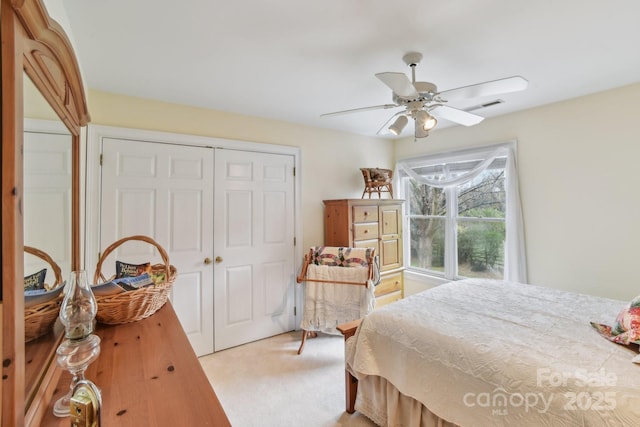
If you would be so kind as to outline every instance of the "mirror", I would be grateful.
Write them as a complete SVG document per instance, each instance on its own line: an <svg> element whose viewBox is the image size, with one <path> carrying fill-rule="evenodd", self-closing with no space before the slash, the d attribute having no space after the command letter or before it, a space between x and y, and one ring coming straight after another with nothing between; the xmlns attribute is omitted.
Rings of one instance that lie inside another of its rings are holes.
<svg viewBox="0 0 640 427"><path fill-rule="evenodd" d="M58 267L63 281L66 280L71 270L72 220L72 135L26 74L23 79L24 128L23 151L23 160L24 198L23 203L24 231L24 245L44 252L51 260L25 252L24 261L24 276L33 274L45 269L44 282L47 286L63 285L56 276L54 268ZM39 381L47 365L52 362L63 330L51 316L39 323L36 309L49 302L39 303L30 308L25 300L25 317L34 309L35 322L25 322L25 402L27 406L32 402L39 385Z"/></svg>
<svg viewBox="0 0 640 427"><path fill-rule="evenodd" d="M43 359L39 368L31 370L33 359L26 354L31 347L25 344L25 299L24 288L25 238L33 239L32 226L27 224L25 229L24 220L34 216L34 209L41 209L42 202L25 198L25 182L24 167L32 167L23 161L30 155L24 152L24 110L33 108L39 101L27 106L32 98L25 94L30 83L50 107L54 117L67 128L71 154L67 155L70 178L69 215L54 211L64 211L67 205L57 208L47 206L51 215L61 223L66 222L68 231L58 230L67 243L56 242L54 237L43 239L41 245L54 241L50 251L63 254L66 272L80 268L80 129L89 122L86 99L77 61L71 45L62 27L50 18L42 0L1 0L0 27L1 35L2 103L0 172L2 193L2 208L0 219L2 242L0 249L2 264L0 275L2 285L0 313L2 334L2 368L3 372L1 410L2 425L37 426L55 390L61 372L46 351L37 352ZM53 341L47 348L54 352L58 342L52 333Z"/></svg>

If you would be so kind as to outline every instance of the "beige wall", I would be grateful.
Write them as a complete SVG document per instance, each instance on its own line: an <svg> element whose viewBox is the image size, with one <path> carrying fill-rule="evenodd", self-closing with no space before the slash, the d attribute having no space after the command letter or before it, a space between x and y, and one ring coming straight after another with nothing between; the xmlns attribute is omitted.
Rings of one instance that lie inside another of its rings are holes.
<svg viewBox="0 0 640 427"><path fill-rule="evenodd" d="M412 138L397 142L395 153L397 159L462 147L514 140L518 140L518 163L530 283L620 299L629 299L640 293L640 281L635 270L640 254L640 141L637 128L640 94L639 84L486 120L477 126L467 128L459 126L435 131L424 141L414 143Z"/></svg>
<svg viewBox="0 0 640 427"><path fill-rule="evenodd" d="M627 300L640 292L634 269L640 240L640 198L636 197L640 139L636 134L635 118L640 98L640 84L491 119L471 128L458 126L434 131L427 140L415 144L411 138L397 143L280 122L89 91L89 108L93 123L297 146L302 150L302 177L304 246L314 245L322 241L322 199L360 197L362 185L359 167L370 166L391 167L396 159L474 145L517 140L519 148L520 185L524 214L529 277L531 283ZM47 7L55 18L69 31L62 0L46 0Z"/></svg>
<svg viewBox="0 0 640 427"><path fill-rule="evenodd" d="M360 198L364 187L360 167L392 167L394 163L393 142L384 140L270 120L125 96L90 90L87 95L92 124L170 132L300 147L301 155L302 204L303 237L302 244L306 247L323 243L323 207L322 200L338 198Z"/></svg>
<svg viewBox="0 0 640 427"><path fill-rule="evenodd" d="M92 123L97 124L199 135L300 147L302 164L302 189L303 247L323 243L323 198L360 198L363 186L359 168L366 166L392 167L395 159L477 145L517 139L521 194L524 216L529 276L530 283L627 300L640 293L640 285L635 277L634 270L640 239L640 200L637 195L636 160L640 158L640 138L636 135L634 118L640 93L639 84L486 120L479 125L468 128L458 126L434 131L428 139L415 143L411 138L394 142L287 123L106 93L90 90L88 94ZM422 288L409 281L408 288L418 290Z"/></svg>
<svg viewBox="0 0 640 427"><path fill-rule="evenodd" d="M24 117L45 120L52 120L61 121L58 116L48 102L40 93L28 76L24 73L23 93L24 99L24 103L23 107L24 111Z"/></svg>
<svg viewBox="0 0 640 427"><path fill-rule="evenodd" d="M301 147L302 169L303 247L322 243L322 200L330 198L360 198L363 180L358 169L364 166L392 167L394 159L476 145L517 140L521 195L524 214L529 277L531 283L627 300L640 292L631 268L634 264L637 251L635 243L640 241L640 202L636 196L634 176L636 158L640 158L640 142L634 130L634 99L640 98L640 84L487 120L474 128L455 127L437 130L426 140L415 143L410 139L393 142L293 124L94 91L89 91L89 106L93 123Z"/></svg>

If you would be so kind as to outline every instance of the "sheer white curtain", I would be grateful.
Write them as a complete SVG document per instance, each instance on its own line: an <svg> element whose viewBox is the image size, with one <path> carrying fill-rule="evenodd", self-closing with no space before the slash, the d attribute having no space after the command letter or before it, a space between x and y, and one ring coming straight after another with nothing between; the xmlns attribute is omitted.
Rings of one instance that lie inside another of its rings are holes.
<svg viewBox="0 0 640 427"><path fill-rule="evenodd" d="M440 188L445 188L460 185L473 179L489 167L496 158L506 157L505 176L506 203L505 222L506 233L505 242L505 255L504 276L505 280L527 283L526 261L523 220L520 200L516 159L516 142L509 142L502 144L488 146L401 160L396 165L396 188L401 188L398 181L403 173L421 183ZM429 179L416 173L414 169L419 167L465 161L480 160L478 164L468 171L450 178L439 176L438 180ZM452 231L447 235L456 235Z"/></svg>

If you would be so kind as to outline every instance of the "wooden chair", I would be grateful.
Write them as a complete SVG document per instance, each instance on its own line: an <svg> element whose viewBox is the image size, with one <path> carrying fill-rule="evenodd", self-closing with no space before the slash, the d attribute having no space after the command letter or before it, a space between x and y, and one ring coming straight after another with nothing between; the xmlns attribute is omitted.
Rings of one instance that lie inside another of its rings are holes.
<svg viewBox="0 0 640 427"><path fill-rule="evenodd" d="M368 193L370 199L372 192L376 192L381 199L381 192L388 192L391 198L393 198L393 192L392 181L393 171L389 169L371 168L360 168L365 182L365 186L361 199Z"/></svg>

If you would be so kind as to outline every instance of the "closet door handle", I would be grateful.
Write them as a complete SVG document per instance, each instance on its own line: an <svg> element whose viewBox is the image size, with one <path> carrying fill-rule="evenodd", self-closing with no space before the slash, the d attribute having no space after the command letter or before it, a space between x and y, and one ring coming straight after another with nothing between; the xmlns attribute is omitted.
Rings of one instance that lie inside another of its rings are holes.
<svg viewBox="0 0 640 427"><path fill-rule="evenodd" d="M204 260L204 264L207 265L211 264L212 262L212 260L208 257L207 256Z"/></svg>
<svg viewBox="0 0 640 427"><path fill-rule="evenodd" d="M218 255L215 259L216 264L217 263L221 263L223 260L223 258L219 256Z"/></svg>

